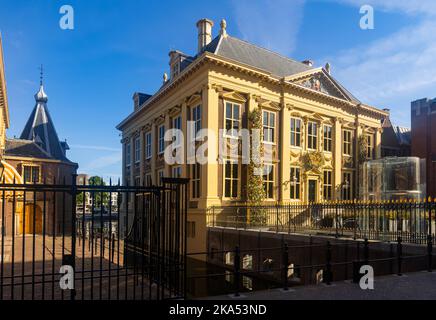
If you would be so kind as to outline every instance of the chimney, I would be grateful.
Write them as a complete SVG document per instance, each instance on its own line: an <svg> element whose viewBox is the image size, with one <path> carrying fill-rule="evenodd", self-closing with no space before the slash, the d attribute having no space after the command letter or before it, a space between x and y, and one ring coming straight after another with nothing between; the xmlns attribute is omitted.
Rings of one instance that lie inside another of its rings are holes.
<svg viewBox="0 0 436 320"><path fill-rule="evenodd" d="M305 60L303 61L302 62L302 63L310 67L312 67L314 63L312 60Z"/></svg>
<svg viewBox="0 0 436 320"><path fill-rule="evenodd" d="M198 34L198 53L200 53L204 48L206 46L212 41L212 33L213 21L212 21L208 19L202 19L197 22Z"/></svg>

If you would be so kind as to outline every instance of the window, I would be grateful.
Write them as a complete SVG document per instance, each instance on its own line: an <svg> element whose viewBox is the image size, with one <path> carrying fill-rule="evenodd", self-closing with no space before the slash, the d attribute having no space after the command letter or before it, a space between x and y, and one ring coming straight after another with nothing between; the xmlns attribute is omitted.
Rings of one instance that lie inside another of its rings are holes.
<svg viewBox="0 0 436 320"><path fill-rule="evenodd" d="M329 152L333 151L332 150L332 126L326 125L324 125L323 130L323 135L324 139L323 143L324 151Z"/></svg>
<svg viewBox="0 0 436 320"><path fill-rule="evenodd" d="M266 165L264 166L263 179L263 185L266 197L266 198L271 199L275 198L274 197L274 166L272 165Z"/></svg>
<svg viewBox="0 0 436 320"><path fill-rule="evenodd" d="M160 154L164 153L165 145L164 134L165 136L165 126L163 125L161 125L158 130L159 135L158 136L158 153Z"/></svg>
<svg viewBox="0 0 436 320"><path fill-rule="evenodd" d="M145 177L145 186L152 186L152 178L151 174L146 174Z"/></svg>
<svg viewBox="0 0 436 320"><path fill-rule="evenodd" d="M224 176L225 178L224 189L224 194L226 198L237 198L238 196L238 191L239 173L238 162L233 160L225 160L224 168L225 172Z"/></svg>
<svg viewBox="0 0 436 320"><path fill-rule="evenodd" d="M186 228L186 233L188 238L195 238L196 231L195 229L196 223L192 221L187 221Z"/></svg>
<svg viewBox="0 0 436 320"><path fill-rule="evenodd" d="M264 142L273 143L275 142L275 135L274 137L275 131L275 113L273 112L267 111L263 111L263 140Z"/></svg>
<svg viewBox="0 0 436 320"><path fill-rule="evenodd" d="M343 200L352 200L352 173L350 172L343 172L342 192Z"/></svg>
<svg viewBox="0 0 436 320"><path fill-rule="evenodd" d="M317 124L314 122L308 122L307 131L308 131L307 135L308 139L308 146L307 144L308 149L311 149L316 150L317 148Z"/></svg>
<svg viewBox="0 0 436 320"><path fill-rule="evenodd" d="M135 186L141 186L140 178L138 175L136 178L135 176L134 183L135 181Z"/></svg>
<svg viewBox="0 0 436 320"><path fill-rule="evenodd" d="M290 133L290 145L294 147L301 147L301 119L291 118Z"/></svg>
<svg viewBox="0 0 436 320"><path fill-rule="evenodd" d="M352 132L349 130L343 130L343 154L351 156L352 154Z"/></svg>
<svg viewBox="0 0 436 320"><path fill-rule="evenodd" d="M137 139L136 137L134 141L135 151L135 163L139 163L140 161L140 139L138 136Z"/></svg>
<svg viewBox="0 0 436 320"><path fill-rule="evenodd" d="M172 177L175 178L180 178L182 175L182 168L179 166L175 167L173 167L172 170Z"/></svg>
<svg viewBox="0 0 436 320"><path fill-rule="evenodd" d="M225 123L226 135L229 135L233 137L237 137L239 133L240 123L240 113L241 105L228 102L226 102L225 119Z"/></svg>
<svg viewBox="0 0 436 320"><path fill-rule="evenodd" d="M127 143L125 149L126 147L125 153L126 151L126 166L130 166L131 164L131 148L130 143Z"/></svg>
<svg viewBox="0 0 436 320"><path fill-rule="evenodd" d="M201 197L200 180L201 166L199 163L195 163L197 164L192 165L191 185L192 189L192 198L196 199Z"/></svg>
<svg viewBox="0 0 436 320"><path fill-rule="evenodd" d="M195 107L194 107L192 111L192 120L194 123L194 137L201 129L201 106L199 105Z"/></svg>
<svg viewBox="0 0 436 320"><path fill-rule="evenodd" d="M332 200L332 171L328 170L325 170L324 172L323 187L323 192L324 200Z"/></svg>
<svg viewBox="0 0 436 320"><path fill-rule="evenodd" d="M290 170L290 198L294 200L299 200L300 198L300 191L301 183L300 168L298 167L291 167Z"/></svg>
<svg viewBox="0 0 436 320"><path fill-rule="evenodd" d="M23 168L24 183L39 183L40 181L40 167L38 166L30 166L24 165Z"/></svg>
<svg viewBox="0 0 436 320"><path fill-rule="evenodd" d="M367 157L368 159L372 159L373 157L374 146L373 143L373 137L372 135L368 135L366 136L367 152Z"/></svg>
<svg viewBox="0 0 436 320"><path fill-rule="evenodd" d="M179 116L173 119L173 129L178 130L173 137L173 142L174 142L178 141L179 142L174 145L178 147L182 144L182 137L181 133L182 127L182 120L181 116Z"/></svg>
<svg viewBox="0 0 436 320"><path fill-rule="evenodd" d="M146 133L145 138L145 156L147 160L152 158L152 137L151 132L148 133Z"/></svg>
<svg viewBox="0 0 436 320"><path fill-rule="evenodd" d="M157 185L161 185L162 183L162 179L164 176L164 170L159 170L157 173Z"/></svg>

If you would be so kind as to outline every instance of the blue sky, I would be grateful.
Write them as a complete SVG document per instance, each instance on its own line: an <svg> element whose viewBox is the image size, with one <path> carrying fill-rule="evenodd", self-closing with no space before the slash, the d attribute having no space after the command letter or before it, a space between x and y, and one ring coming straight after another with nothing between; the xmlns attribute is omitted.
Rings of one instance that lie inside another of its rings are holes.
<svg viewBox="0 0 436 320"><path fill-rule="evenodd" d="M136 91L152 93L161 85L163 72L168 72L168 53L172 48L195 54L197 42L196 20L207 17L215 21L214 35L218 34L219 22L224 17L227 21L229 34L271 49L298 60L312 59L318 67L330 61L333 75L362 101L380 108L390 108L394 123L408 127L410 120L410 101L420 98L436 96L436 40L436 0L251 0L199 1L187 0L183 2L169 1L107 0L77 1L37 0L0 0L0 28L3 37L11 126L8 132L8 137L19 136L34 105L34 94L38 88L39 74L38 67L43 62L45 71L45 88L49 98L48 106L60 139L66 139L71 147L69 158L79 163L79 171L105 177L119 177L121 170L120 136L115 126L132 111L132 94ZM75 30L67 31L59 29L59 8L66 3L75 9ZM375 30L361 30L359 9L362 4L372 4L375 10Z"/></svg>

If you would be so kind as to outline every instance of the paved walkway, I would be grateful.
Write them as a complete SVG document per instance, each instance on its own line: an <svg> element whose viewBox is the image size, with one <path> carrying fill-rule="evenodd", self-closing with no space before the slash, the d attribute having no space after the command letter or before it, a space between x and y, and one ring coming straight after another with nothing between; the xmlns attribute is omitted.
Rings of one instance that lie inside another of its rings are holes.
<svg viewBox="0 0 436 320"><path fill-rule="evenodd" d="M436 271L431 273L423 272L411 273L400 277L396 275L392 275L375 278L374 285L374 290L364 290L360 289L359 285L348 281L336 282L329 286L323 284L318 285L295 287L286 292L280 289L244 293L238 298L228 295L206 298L210 300L436 300Z"/></svg>

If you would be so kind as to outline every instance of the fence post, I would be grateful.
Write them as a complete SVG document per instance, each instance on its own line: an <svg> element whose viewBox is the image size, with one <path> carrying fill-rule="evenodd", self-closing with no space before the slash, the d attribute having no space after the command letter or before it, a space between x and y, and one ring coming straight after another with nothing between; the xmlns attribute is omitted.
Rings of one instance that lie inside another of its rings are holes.
<svg viewBox="0 0 436 320"><path fill-rule="evenodd" d="M288 290L288 267L289 263L288 258L288 246L285 242L282 248L282 276L283 286L283 290Z"/></svg>
<svg viewBox="0 0 436 320"><path fill-rule="evenodd" d="M71 181L72 187L71 191L72 201L72 220L71 224L72 228L71 233L72 237L71 242L71 246L72 266L75 274L76 268L75 264L76 248L76 238L77 234L76 227L76 217L77 191L77 174L72 174L71 179L73 180ZM74 288L71 292L71 300L75 300L76 291ZM75 282L75 277L74 275L73 281Z"/></svg>
<svg viewBox="0 0 436 320"><path fill-rule="evenodd" d="M400 276L402 275L401 271L402 263L402 240L400 236L399 236L397 240L397 254L398 272L398 276Z"/></svg>
<svg viewBox="0 0 436 320"><path fill-rule="evenodd" d="M332 276L331 265L331 245L330 241L327 241L326 260L326 268L325 281L327 285L331 285Z"/></svg>
<svg viewBox="0 0 436 320"><path fill-rule="evenodd" d="M338 205L335 205L335 231L336 235L335 233L335 238L338 238L339 237L338 228L338 222L339 224L338 217L339 217L338 212Z"/></svg>
<svg viewBox="0 0 436 320"><path fill-rule="evenodd" d="M240 276L240 250L238 246L235 247L234 258L234 281L235 297L236 297L240 296L239 292Z"/></svg>
<svg viewBox="0 0 436 320"><path fill-rule="evenodd" d="M432 272L432 236L430 235L428 235L427 240L427 244L428 262L428 272Z"/></svg>
<svg viewBox="0 0 436 320"><path fill-rule="evenodd" d="M368 265L369 263L369 245L368 238L365 238L364 241L364 261L365 265Z"/></svg>

